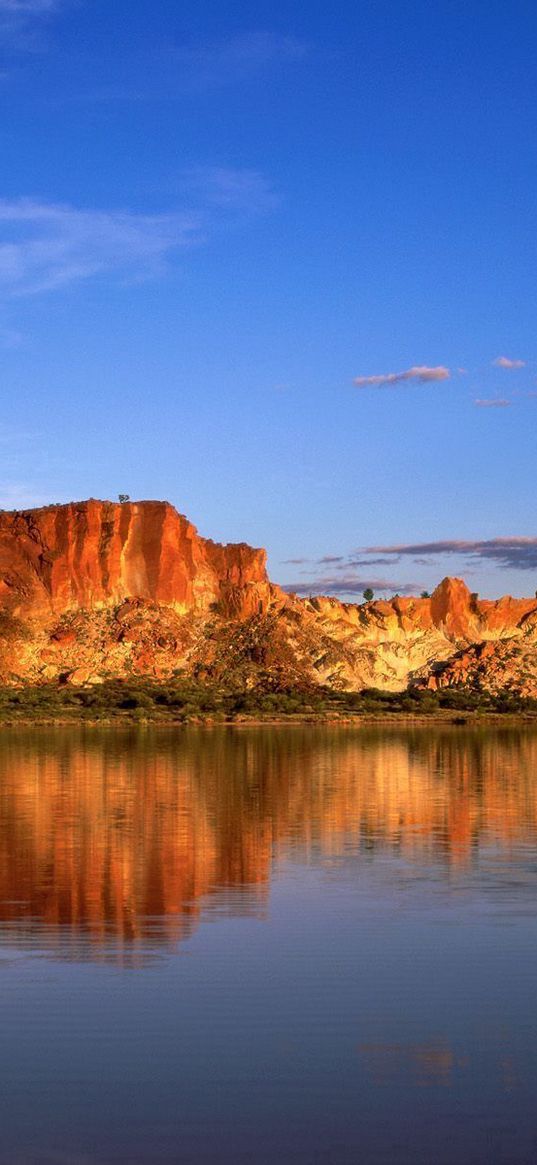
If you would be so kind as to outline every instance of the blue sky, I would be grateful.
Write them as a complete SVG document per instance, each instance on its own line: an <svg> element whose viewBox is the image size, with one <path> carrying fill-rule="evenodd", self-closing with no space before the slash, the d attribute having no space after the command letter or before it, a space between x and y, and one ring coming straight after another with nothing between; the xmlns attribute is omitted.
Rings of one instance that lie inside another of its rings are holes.
<svg viewBox="0 0 537 1165"><path fill-rule="evenodd" d="M430 589L444 573L462 573L480 594L533 594L537 586L537 542L534 512L537 391L535 315L537 135L536 6L517 0L382 0L316 3L146 0L0 0L1 183L0 188L0 353L2 381L0 504L8 508L86 497L168 498L209 537L266 545L272 578L302 589L352 595L371 582L378 592Z"/></svg>

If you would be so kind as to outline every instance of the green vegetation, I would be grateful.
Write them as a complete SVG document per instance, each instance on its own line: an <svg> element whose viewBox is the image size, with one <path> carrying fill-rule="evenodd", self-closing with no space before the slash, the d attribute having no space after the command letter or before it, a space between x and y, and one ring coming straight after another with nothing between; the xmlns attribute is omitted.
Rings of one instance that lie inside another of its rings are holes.
<svg viewBox="0 0 537 1165"><path fill-rule="evenodd" d="M435 692L413 689L400 693L388 693L369 688L358 693L341 692L315 687L239 690L206 684L179 675L161 684L154 680L112 680L99 685L83 687L53 684L0 688L0 723L32 722L97 721L227 722L248 718L256 719L357 717L366 716L451 716L503 714L537 715L537 701L509 689L494 695L471 689L451 688Z"/></svg>

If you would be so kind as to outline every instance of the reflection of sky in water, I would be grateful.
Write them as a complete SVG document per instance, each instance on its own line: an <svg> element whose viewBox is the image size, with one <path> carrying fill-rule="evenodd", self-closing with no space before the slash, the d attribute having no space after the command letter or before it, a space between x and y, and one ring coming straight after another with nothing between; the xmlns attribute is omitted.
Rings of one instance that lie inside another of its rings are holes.
<svg viewBox="0 0 537 1165"><path fill-rule="evenodd" d="M537 1020L534 1003L537 942L537 732L502 730L337 730L303 727L278 730L5 733L0 743L0 1021L3 1055L0 1070L0 1163L129 1163L230 1161L412 1165L534 1161L537 1131L533 1099L537 1082Z"/></svg>

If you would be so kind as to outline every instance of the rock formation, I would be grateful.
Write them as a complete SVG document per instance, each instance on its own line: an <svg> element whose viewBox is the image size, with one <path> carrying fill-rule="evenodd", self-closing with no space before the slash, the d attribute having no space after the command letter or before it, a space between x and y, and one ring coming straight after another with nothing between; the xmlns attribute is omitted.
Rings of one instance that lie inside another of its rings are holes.
<svg viewBox="0 0 537 1165"><path fill-rule="evenodd" d="M266 605L269 593L265 552L242 544L222 546L200 537L193 525L167 502L116 503L93 500L19 512L0 512L0 606L14 616L46 618L50 614L61 615L71 610L112 607L128 598L141 598L169 606L178 613L207 611L214 602L221 603L225 612L240 617Z"/></svg>
<svg viewBox="0 0 537 1165"><path fill-rule="evenodd" d="M430 598L400 598L357 605L332 598L299 599L268 582L265 552L243 544L219 545L200 537L193 525L166 502L113 503L93 500L18 512L0 512L0 681L4 683L47 682L97 683L109 677L146 676L165 678L178 670L234 686L320 684L356 691L368 686L396 692L412 684L433 688L463 684L496 691L506 687L537 695L537 600L504 598L490 602L471 594L462 580L445 578Z"/></svg>

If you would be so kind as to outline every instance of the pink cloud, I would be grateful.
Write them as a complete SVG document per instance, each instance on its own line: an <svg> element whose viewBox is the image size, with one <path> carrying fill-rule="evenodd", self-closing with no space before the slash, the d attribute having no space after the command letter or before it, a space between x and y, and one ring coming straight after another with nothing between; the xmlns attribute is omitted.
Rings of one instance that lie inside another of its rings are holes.
<svg viewBox="0 0 537 1165"><path fill-rule="evenodd" d="M424 365L415 365L403 372L355 377L354 384L359 387L374 387L397 384L412 381L423 383L443 381L450 378L450 370L444 366L431 367Z"/></svg>
<svg viewBox="0 0 537 1165"><path fill-rule="evenodd" d="M526 366L526 362L519 359L511 359L504 356L499 356L492 362L494 366L504 369L512 370L522 368Z"/></svg>

